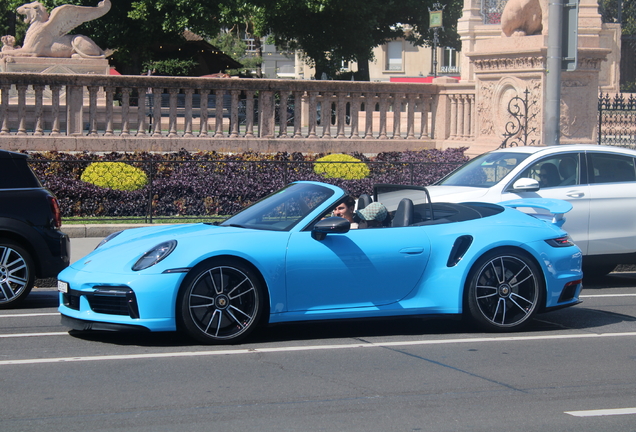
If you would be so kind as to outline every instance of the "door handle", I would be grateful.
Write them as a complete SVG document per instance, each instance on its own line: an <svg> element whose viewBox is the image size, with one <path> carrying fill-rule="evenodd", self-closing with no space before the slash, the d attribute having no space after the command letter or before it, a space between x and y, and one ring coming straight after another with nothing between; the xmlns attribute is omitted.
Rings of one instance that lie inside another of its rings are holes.
<svg viewBox="0 0 636 432"><path fill-rule="evenodd" d="M571 198L580 198L584 196L584 192L574 191L566 193L566 197L567 196Z"/></svg>
<svg viewBox="0 0 636 432"><path fill-rule="evenodd" d="M420 254L424 252L424 248L420 247L407 247L409 248L404 248L399 251L399 252L404 254L413 255Z"/></svg>

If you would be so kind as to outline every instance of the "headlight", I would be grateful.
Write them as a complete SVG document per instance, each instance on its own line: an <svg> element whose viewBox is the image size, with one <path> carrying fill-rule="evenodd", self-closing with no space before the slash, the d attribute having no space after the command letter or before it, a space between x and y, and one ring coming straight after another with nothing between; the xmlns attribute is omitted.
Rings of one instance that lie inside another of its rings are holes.
<svg viewBox="0 0 636 432"><path fill-rule="evenodd" d="M168 256L175 248L177 244L177 240L171 240L166 242L159 244L152 249L147 252L136 262L132 268L133 271L138 271L143 270L152 266L156 264Z"/></svg>
<svg viewBox="0 0 636 432"><path fill-rule="evenodd" d="M123 232L124 231L120 231L113 233L104 238L96 247L95 249L96 249L103 245L117 236Z"/></svg>

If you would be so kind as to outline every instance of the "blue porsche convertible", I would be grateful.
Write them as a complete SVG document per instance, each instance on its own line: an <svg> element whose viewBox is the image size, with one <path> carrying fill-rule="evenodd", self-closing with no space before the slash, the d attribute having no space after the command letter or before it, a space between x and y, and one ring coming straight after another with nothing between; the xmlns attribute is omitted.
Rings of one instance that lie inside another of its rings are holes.
<svg viewBox="0 0 636 432"><path fill-rule="evenodd" d="M58 287L63 324L77 330L118 330L183 331L203 343L235 343L259 326L283 322L437 314L463 314L486 330L509 331L521 329L537 313L577 304L582 285L581 252L560 227L571 204L558 200L526 200L503 203L432 203L424 187L377 185L371 195L358 198L358 212L375 202L384 203L386 216L379 228L353 229L350 220L332 216L333 211L350 197L341 187L315 182L295 182L259 201L220 224L186 224L129 229L107 237L94 251L58 274ZM534 215L517 210L516 206L531 209Z"/></svg>

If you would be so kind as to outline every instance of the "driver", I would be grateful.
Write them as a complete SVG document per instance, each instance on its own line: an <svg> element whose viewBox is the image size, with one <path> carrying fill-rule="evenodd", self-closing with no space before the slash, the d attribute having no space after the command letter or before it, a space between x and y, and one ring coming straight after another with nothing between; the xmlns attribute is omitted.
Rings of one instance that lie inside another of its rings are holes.
<svg viewBox="0 0 636 432"><path fill-rule="evenodd" d="M342 203L339 204L333 211L333 216L340 217L346 219L353 225L355 222L354 218L355 214L354 210L355 206L355 199L351 196L347 196ZM355 228L358 226L354 227L351 228Z"/></svg>

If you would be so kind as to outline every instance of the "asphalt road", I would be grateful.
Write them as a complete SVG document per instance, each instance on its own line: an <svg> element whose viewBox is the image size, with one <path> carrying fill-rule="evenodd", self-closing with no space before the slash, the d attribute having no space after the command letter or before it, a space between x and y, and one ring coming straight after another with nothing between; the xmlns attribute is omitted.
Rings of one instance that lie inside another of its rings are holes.
<svg viewBox="0 0 636 432"><path fill-rule="evenodd" d="M269 328L237 346L203 346L174 334L71 333L60 325L56 311L57 295L53 287L37 287L21 309L0 310L0 431L374 431L636 431L636 273L616 273L597 281L587 281L581 305L539 316L525 332L509 334L480 333L458 321L447 319L403 319L283 325ZM74 253L82 254L74 238ZM90 239L81 240L90 251Z"/></svg>

